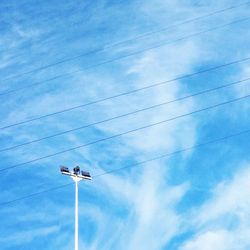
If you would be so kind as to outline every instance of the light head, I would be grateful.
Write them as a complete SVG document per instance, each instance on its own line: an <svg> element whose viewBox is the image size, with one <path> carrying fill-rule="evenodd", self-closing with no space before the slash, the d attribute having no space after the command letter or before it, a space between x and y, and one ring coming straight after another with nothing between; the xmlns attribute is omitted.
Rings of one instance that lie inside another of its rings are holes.
<svg viewBox="0 0 250 250"><path fill-rule="evenodd" d="M76 177L80 179L91 180L92 178L89 172L85 171L81 171L79 166L74 167L72 171L70 171L68 167L64 166L61 166L60 169L61 173L65 175L68 175L74 178L76 178Z"/></svg>

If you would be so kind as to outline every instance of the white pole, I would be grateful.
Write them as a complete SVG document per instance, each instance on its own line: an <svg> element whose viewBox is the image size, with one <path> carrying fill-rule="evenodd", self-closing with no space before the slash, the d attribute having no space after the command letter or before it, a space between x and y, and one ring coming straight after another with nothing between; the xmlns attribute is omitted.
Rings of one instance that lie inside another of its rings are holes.
<svg viewBox="0 0 250 250"><path fill-rule="evenodd" d="M77 177L75 179L75 250L78 250L78 183L79 181Z"/></svg>
<svg viewBox="0 0 250 250"><path fill-rule="evenodd" d="M74 168L73 171L69 171L69 170L67 167L61 166L61 172L62 174L70 176L75 182L75 250L78 250L78 212L78 182L84 179L90 180L92 179L89 173L90 172L81 171L80 173L80 168L78 167Z"/></svg>

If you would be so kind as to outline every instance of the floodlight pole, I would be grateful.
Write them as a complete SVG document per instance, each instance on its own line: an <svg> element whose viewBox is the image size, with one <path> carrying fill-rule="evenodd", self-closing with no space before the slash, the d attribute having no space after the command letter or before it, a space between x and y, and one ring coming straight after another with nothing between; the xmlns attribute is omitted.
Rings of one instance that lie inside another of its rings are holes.
<svg viewBox="0 0 250 250"><path fill-rule="evenodd" d="M72 170L74 171L70 171L68 167L62 166L61 166L60 170L62 174L67 175L71 177L75 183L75 250L78 250L78 182L82 180L91 180L92 178L89 172L84 171L80 171L79 165Z"/></svg>
<svg viewBox="0 0 250 250"><path fill-rule="evenodd" d="M78 250L78 183L81 179L77 177L72 177L73 181L74 179L75 185L75 250Z"/></svg>

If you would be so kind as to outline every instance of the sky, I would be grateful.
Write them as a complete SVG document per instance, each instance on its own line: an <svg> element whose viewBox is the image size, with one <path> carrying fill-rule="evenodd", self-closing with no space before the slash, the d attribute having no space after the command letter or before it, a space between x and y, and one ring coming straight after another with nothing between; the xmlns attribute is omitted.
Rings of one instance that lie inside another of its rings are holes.
<svg viewBox="0 0 250 250"><path fill-rule="evenodd" d="M52 0L1 0L0 5L0 104L0 191L0 248L8 250L53 249L67 250L74 248L74 182L68 177L60 174L60 165L71 167L79 166L92 174L93 180L79 182L79 249L104 250L250 250L250 244L250 139L249 99L250 95L250 2L227 0L216 1L194 0L133 0L122 1L100 0L94 1L86 0L62 1Z"/></svg>

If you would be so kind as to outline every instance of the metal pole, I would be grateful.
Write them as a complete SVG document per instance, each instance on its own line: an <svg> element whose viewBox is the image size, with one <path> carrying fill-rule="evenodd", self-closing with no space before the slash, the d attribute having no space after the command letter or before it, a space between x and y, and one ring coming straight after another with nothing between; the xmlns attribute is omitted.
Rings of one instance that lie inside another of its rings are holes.
<svg viewBox="0 0 250 250"><path fill-rule="evenodd" d="M78 250L78 211L78 182L84 179L87 180L91 180L92 178L89 172L84 171L80 171L80 169L78 166L73 169L73 171L70 171L68 167L63 166L62 165L60 169L62 174L70 176L75 182L75 250Z"/></svg>
<svg viewBox="0 0 250 250"><path fill-rule="evenodd" d="M79 181L77 177L75 179L75 250L78 250L78 183Z"/></svg>

